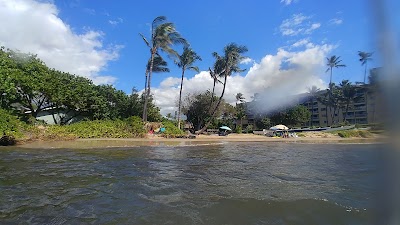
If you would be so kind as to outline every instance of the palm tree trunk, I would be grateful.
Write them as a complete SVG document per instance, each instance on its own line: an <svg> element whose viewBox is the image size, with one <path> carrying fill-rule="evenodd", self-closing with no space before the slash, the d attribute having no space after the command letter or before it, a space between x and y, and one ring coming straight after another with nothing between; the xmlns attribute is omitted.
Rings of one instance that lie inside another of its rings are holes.
<svg viewBox="0 0 400 225"><path fill-rule="evenodd" d="M144 93L147 93L148 77L148 74L149 72L146 68L145 77L145 83L144 88L145 86L144 90Z"/></svg>
<svg viewBox="0 0 400 225"><path fill-rule="evenodd" d="M366 84L366 80L367 68L367 61L365 61L365 65L364 78L364 84Z"/></svg>
<svg viewBox="0 0 400 225"><path fill-rule="evenodd" d="M330 80L329 87L332 82L332 72L333 68L331 66L330 71Z"/></svg>
<svg viewBox="0 0 400 225"><path fill-rule="evenodd" d="M227 75L225 75L224 79L224 83L222 92L220 97L219 98L218 102L211 115L211 118L210 119L205 125L198 133L200 134L204 132L211 123L213 118L214 118L217 111L224 95L225 90L226 86L227 79Z"/></svg>
<svg viewBox="0 0 400 225"><path fill-rule="evenodd" d="M312 106L312 110L310 122L310 126L311 128L313 124L313 120L314 108L314 97L312 97L312 103L311 101Z"/></svg>
<svg viewBox="0 0 400 225"><path fill-rule="evenodd" d="M181 107L181 102L182 92L183 84L185 69L184 65L182 68L182 75L181 79L180 92L179 96L178 111L178 129L180 129L180 123Z"/></svg>
<svg viewBox="0 0 400 225"><path fill-rule="evenodd" d="M343 120L343 122L346 122L347 115L350 103L350 101L347 101L345 114Z"/></svg>
<svg viewBox="0 0 400 225"><path fill-rule="evenodd" d="M151 77L153 68L153 64L155 52L154 49L151 53L151 61L150 68L148 76L148 87L146 91L144 106L143 111L143 121L146 122L147 122L147 109L148 101L150 94Z"/></svg>

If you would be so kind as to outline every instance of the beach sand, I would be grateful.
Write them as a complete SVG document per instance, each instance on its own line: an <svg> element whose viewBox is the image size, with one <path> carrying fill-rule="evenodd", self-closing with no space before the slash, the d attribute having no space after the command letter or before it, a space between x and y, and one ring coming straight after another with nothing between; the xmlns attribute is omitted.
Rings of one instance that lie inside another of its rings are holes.
<svg viewBox="0 0 400 225"><path fill-rule="evenodd" d="M228 136L208 135L196 135L196 139L176 138L166 138L156 135L149 135L145 138L106 138L84 139L80 139L65 141L35 141L19 145L17 146L22 148L45 149L58 149L62 148L71 149L102 148L106 147L107 148L124 148L146 146L180 146L203 145L225 144L233 142L271 142L294 143L312 143L323 144L346 143L360 143L364 144L373 143L385 143L385 137L361 138L343 138L330 134L318 132L315 133L309 132L304 137L292 138L276 138L259 135L249 134L229 134Z"/></svg>

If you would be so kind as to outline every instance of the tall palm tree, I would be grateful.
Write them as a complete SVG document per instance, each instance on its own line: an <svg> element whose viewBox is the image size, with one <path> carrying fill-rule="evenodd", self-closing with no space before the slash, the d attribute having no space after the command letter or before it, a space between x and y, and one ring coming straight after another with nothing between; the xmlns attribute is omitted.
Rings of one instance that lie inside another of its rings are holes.
<svg viewBox="0 0 400 225"><path fill-rule="evenodd" d="M366 83L367 67L367 65L368 61L372 60L372 58L373 52L368 52L358 51L358 54L360 58L359 60L364 67L365 64L364 79L364 84Z"/></svg>
<svg viewBox="0 0 400 225"><path fill-rule="evenodd" d="M140 35L144 41L147 46L149 47L151 55L150 60L150 66L148 76L148 85L147 92L145 98L144 108L143 113L143 121L147 122L147 109L148 99L150 95L151 78L153 70L154 62L155 55L159 55L159 50L163 51L169 55L175 57L179 54L171 47L176 44L182 44L187 45L187 41L176 31L174 24L170 22L166 22L166 16L159 16L153 20L151 28L151 39L147 40L145 36L140 33Z"/></svg>
<svg viewBox="0 0 400 225"><path fill-rule="evenodd" d="M196 66L192 65L196 62L194 61L200 60L201 62L201 57L189 47L185 46L182 55L178 55L178 61L174 62L176 63L178 67L182 69L182 74L181 81L179 98L178 109L178 127L180 130L180 121L182 96L182 92L184 75L186 70L192 70L198 72L199 72L199 68Z"/></svg>
<svg viewBox="0 0 400 225"><path fill-rule="evenodd" d="M152 73L153 72L154 73L170 72L169 68L167 66L167 62L163 60L163 59L161 56L157 55L154 57ZM145 92L143 93L147 93L148 83L148 77L150 69L151 63L151 61L150 58L147 64L145 75Z"/></svg>
<svg viewBox="0 0 400 225"><path fill-rule="evenodd" d="M312 88L308 88L308 93L311 97L311 105L312 109L310 122L310 126L312 126L314 111L314 104L315 98L318 93L321 90L315 86L310 87Z"/></svg>
<svg viewBox="0 0 400 225"><path fill-rule="evenodd" d="M216 63L218 64L219 68L223 68L223 72L219 76L224 78L222 92L220 96L216 105L211 114L211 118L206 124L199 132L201 133L205 131L210 124L216 113L223 98L225 92L227 81L227 77L231 75L232 73L237 72L241 72L246 71L239 68L239 64L242 59L245 58L242 54L248 51L247 47L240 45L235 44L237 43L231 43L224 47L224 55L222 56L218 55L218 53L214 52L213 55L216 59Z"/></svg>
<svg viewBox="0 0 400 225"><path fill-rule="evenodd" d="M327 68L326 72L330 71L330 80L329 84L333 83L332 82L332 74L333 68L345 67L347 66L343 64L339 64L343 61L340 58L340 56L338 57L334 55L329 58L325 58L327 59L327 64L328 68Z"/></svg>

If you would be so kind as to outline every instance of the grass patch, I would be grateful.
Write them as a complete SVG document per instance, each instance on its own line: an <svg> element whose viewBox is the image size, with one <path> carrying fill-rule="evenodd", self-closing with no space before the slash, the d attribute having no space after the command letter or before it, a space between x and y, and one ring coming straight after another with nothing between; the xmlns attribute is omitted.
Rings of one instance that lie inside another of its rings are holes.
<svg viewBox="0 0 400 225"><path fill-rule="evenodd" d="M362 130L352 129L352 130L334 131L330 133L335 134L339 136L339 137L346 138L359 137L364 138L368 138L374 136L367 130Z"/></svg>

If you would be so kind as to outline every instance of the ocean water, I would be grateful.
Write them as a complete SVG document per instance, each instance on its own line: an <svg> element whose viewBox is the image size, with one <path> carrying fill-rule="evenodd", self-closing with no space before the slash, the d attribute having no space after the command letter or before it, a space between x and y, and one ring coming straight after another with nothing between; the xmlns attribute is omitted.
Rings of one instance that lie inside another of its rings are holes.
<svg viewBox="0 0 400 225"><path fill-rule="evenodd" d="M17 147L0 148L0 224L258 224L372 224L376 223L379 156L379 145L365 144L317 144L295 143L226 143L222 144L194 146L171 146L79 149L25 149Z"/></svg>

